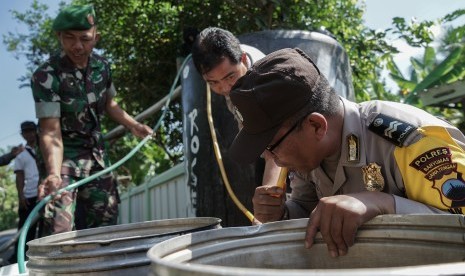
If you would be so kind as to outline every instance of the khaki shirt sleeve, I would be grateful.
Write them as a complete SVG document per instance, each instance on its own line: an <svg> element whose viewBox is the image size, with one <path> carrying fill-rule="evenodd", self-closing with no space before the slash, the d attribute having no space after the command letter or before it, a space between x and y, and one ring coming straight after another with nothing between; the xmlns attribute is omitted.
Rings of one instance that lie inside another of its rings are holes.
<svg viewBox="0 0 465 276"><path fill-rule="evenodd" d="M440 126L423 126L417 130L422 133L424 137L417 142L402 148L398 147L394 150L394 155L400 171L402 175L407 198L443 210L450 210L455 213L458 210L463 213L463 208L465 204L463 197L465 186L462 176L465 172L465 152L460 145L457 144L444 127Z"/></svg>
<svg viewBox="0 0 465 276"><path fill-rule="evenodd" d="M395 208L396 214L449 214L449 213L433 207L428 205L423 204L419 202L410 200L405 198L394 195L395 204Z"/></svg>
<svg viewBox="0 0 465 276"><path fill-rule="evenodd" d="M303 218L307 218L318 203L319 199L315 188L315 184L310 181L307 181L296 173L292 172L290 174L291 183L290 184L292 191L290 199L286 202L286 206L288 210L290 219Z"/></svg>

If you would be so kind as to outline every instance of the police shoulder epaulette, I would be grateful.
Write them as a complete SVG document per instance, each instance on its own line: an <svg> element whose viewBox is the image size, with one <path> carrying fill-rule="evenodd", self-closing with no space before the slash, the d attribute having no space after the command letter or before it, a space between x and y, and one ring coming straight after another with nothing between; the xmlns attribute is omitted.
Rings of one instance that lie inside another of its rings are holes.
<svg viewBox="0 0 465 276"><path fill-rule="evenodd" d="M368 128L375 133L380 136L389 141L397 146L402 147L405 140L411 133L417 129L417 127L411 124L401 120L382 114L378 114L370 124Z"/></svg>

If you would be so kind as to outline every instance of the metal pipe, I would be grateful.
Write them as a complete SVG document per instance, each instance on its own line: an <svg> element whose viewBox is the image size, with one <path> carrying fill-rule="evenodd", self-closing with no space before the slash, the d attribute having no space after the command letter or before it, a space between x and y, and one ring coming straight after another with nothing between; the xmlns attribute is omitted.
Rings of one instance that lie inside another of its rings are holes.
<svg viewBox="0 0 465 276"><path fill-rule="evenodd" d="M136 120L140 122L144 120L161 110L161 109L170 98L169 94L163 98L159 101L136 116L135 117ZM119 138L124 135L127 129L123 126L119 125L107 133L104 137L105 140L113 140ZM181 93L181 86L178 86L174 91L171 99L174 99L178 97Z"/></svg>

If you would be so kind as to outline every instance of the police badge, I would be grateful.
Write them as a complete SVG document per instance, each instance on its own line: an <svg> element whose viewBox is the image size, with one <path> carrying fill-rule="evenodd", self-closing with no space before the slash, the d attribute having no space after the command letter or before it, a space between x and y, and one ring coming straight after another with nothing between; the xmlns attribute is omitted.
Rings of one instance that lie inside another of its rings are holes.
<svg viewBox="0 0 465 276"><path fill-rule="evenodd" d="M369 191L382 191L384 188L385 184L384 179L381 173L381 166L380 166L375 163L371 163L366 166L362 167L363 177L366 189Z"/></svg>

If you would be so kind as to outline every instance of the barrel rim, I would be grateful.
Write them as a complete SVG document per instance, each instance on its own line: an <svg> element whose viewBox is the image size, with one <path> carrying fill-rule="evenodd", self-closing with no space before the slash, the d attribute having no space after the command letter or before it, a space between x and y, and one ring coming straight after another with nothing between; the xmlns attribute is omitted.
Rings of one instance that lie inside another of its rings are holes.
<svg viewBox="0 0 465 276"><path fill-rule="evenodd" d="M434 264L404 266L369 268L333 269L269 269L232 267L228 266L208 265L195 263L175 262L163 259L166 256L175 253L174 249L169 249L169 244L176 244L176 241L181 241L178 247L188 249L188 245L182 243L182 239L187 240L191 239L197 235L205 235L224 232L233 231L238 228L243 228L245 232L245 227L231 227L188 234L183 236L179 236L157 244L152 247L147 253L147 255L151 261L152 270L154 273L158 269L170 269L203 275L320 275L323 271L329 275L383 275L387 274L392 275L437 275L431 273L440 269L442 273L454 273L465 270L465 262L454 262ZM455 223L452 229L463 233L462 236L465 237L465 231L464 215L448 214L413 214L411 215L382 215L376 217L364 224L361 228L368 229L378 226L386 225L389 222L393 226L405 226L412 225L412 220L416 222L415 227L451 228L451 226L444 226L445 223ZM249 233L261 231L269 231L278 227L285 228L289 228L291 224L284 221L279 221L256 226L248 227ZM291 220L296 224L300 226L308 224L308 218L304 219ZM382 270L382 272L375 272Z"/></svg>
<svg viewBox="0 0 465 276"><path fill-rule="evenodd" d="M29 247L38 247L36 248L53 246L74 245L77 243L68 240L72 239L89 237L100 234L124 232L125 231L133 229L142 229L157 226L171 226L186 224L186 222L195 220L199 224L204 224L204 227L208 227L214 225L220 225L222 220L220 218L210 217L189 217L187 218L178 218L148 221L114 225L80 230L76 230L52 235L32 240L27 243ZM101 240L80 241L79 244L97 244L95 243L104 244L124 240L152 237L164 236L181 232L187 232L185 231L175 231L167 233L167 232L157 234L153 234L128 238L126 237Z"/></svg>

